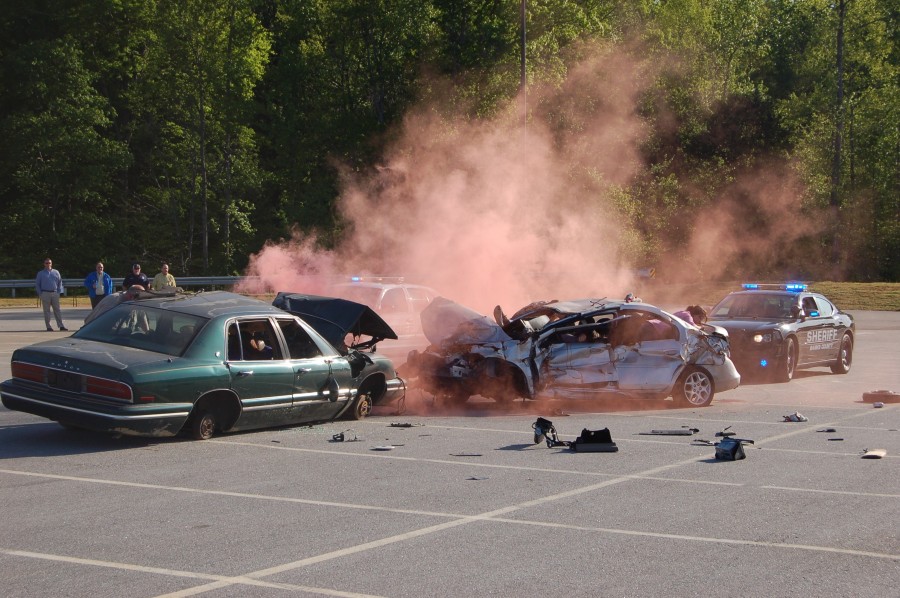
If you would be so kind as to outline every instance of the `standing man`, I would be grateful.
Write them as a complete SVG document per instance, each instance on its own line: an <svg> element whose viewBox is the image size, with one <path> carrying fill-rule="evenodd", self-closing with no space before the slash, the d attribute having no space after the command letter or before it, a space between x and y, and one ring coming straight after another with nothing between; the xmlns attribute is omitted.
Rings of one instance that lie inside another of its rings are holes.
<svg viewBox="0 0 900 598"><path fill-rule="evenodd" d="M127 290L134 286L138 286L141 288L135 290L148 290L150 282L148 277L141 272L141 265L138 263L133 263L132 270L123 280L123 290Z"/></svg>
<svg viewBox="0 0 900 598"><path fill-rule="evenodd" d="M152 291L161 291L166 287L170 287L174 289L176 286L176 282L174 276L169 273L169 265L166 263L162 263L161 270L154 278L151 284Z"/></svg>
<svg viewBox="0 0 900 598"><path fill-rule="evenodd" d="M104 266L102 262L97 262L95 271L88 274L84 281L84 285L88 290L92 308L93 310L101 300L113 292L113 284L112 279L104 270Z"/></svg>
<svg viewBox="0 0 900 598"><path fill-rule="evenodd" d="M60 273L52 267L52 260L45 257L43 270L39 271L36 276L35 287L37 293L41 301L47 331L53 331L50 324L50 314L51 306L60 332L69 330L64 326L61 314L59 298L63 290L62 281Z"/></svg>

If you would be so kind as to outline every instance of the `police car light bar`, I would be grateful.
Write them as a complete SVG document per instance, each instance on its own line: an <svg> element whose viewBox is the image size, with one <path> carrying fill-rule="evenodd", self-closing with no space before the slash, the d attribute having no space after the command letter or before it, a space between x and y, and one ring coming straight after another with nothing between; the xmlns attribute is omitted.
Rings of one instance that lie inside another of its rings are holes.
<svg viewBox="0 0 900 598"><path fill-rule="evenodd" d="M404 277L393 277L371 276L351 276L350 278L351 282L370 282L393 283L401 283L404 281Z"/></svg>
<svg viewBox="0 0 900 598"><path fill-rule="evenodd" d="M808 285L804 283L765 284L757 283L743 283L742 288L746 290L782 290L794 292L802 292L808 290Z"/></svg>

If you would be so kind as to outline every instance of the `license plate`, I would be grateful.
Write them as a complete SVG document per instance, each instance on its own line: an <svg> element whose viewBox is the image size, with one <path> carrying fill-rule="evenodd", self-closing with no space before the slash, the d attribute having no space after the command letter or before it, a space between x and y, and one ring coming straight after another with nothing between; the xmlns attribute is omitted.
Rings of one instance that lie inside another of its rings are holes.
<svg viewBox="0 0 900 598"><path fill-rule="evenodd" d="M82 376L78 374L53 370L49 370L47 374L47 379L49 386L73 392L82 392Z"/></svg>

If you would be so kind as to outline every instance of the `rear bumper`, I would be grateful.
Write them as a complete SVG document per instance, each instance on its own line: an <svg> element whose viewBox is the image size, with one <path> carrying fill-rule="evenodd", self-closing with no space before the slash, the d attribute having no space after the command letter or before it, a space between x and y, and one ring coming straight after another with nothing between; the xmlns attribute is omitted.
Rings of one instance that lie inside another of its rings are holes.
<svg viewBox="0 0 900 598"><path fill-rule="evenodd" d="M0 397L4 406L11 410L28 413L66 424L95 431L141 436L163 437L176 435L181 429L189 416L190 404L181 405L167 404L163 407L149 405L107 405L99 406L71 401L63 402L50 397L43 396L28 389L21 389L5 382L0 389Z"/></svg>
<svg viewBox="0 0 900 598"><path fill-rule="evenodd" d="M717 393L737 388L740 384L741 380L741 376L735 364L730 360L726 360L722 365L704 365L703 367L707 369L715 382L715 390Z"/></svg>

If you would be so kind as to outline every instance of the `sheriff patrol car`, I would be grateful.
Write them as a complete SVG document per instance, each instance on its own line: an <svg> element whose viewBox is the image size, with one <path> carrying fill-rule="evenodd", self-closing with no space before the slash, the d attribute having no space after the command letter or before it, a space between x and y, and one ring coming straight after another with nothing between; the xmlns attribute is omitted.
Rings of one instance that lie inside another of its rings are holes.
<svg viewBox="0 0 900 598"><path fill-rule="evenodd" d="M743 376L765 375L777 381L786 382L792 379L796 370L802 368L829 367L834 374L847 374L851 368L855 331L854 321L851 315L840 310L823 295L809 291L807 285L802 283L790 283L778 285L746 283L741 291L732 292L719 302L709 313L709 323L728 330L732 359Z"/></svg>

